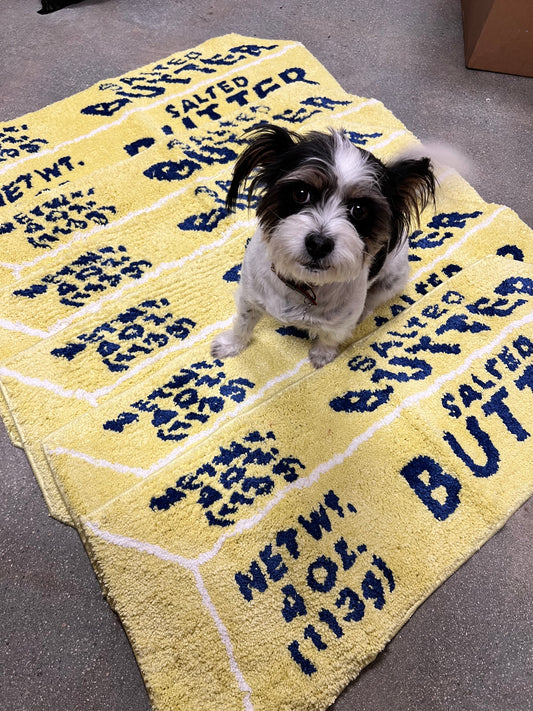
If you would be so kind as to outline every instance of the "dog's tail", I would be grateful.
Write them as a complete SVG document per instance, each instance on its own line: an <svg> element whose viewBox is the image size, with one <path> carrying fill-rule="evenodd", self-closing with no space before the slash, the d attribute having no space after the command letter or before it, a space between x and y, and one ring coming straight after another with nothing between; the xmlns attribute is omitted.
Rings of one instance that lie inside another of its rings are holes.
<svg viewBox="0 0 533 711"><path fill-rule="evenodd" d="M430 159L433 171L438 184L453 171L458 172L464 179L469 179L473 176L474 170L473 164L470 158L464 153L457 148L448 144L444 143L428 141L421 143L419 142L411 144L406 150L402 151L399 157L409 159L417 159L426 157Z"/></svg>

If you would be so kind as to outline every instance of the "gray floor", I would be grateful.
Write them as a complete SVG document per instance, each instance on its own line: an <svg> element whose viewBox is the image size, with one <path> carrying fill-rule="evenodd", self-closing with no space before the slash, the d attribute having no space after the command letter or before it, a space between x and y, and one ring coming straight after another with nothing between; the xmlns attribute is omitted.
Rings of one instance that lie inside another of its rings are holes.
<svg viewBox="0 0 533 711"><path fill-rule="evenodd" d="M84 89L101 79L112 77L226 32L302 41L350 93L381 99L418 137L453 142L473 158L477 172L469 179L485 199L510 205L528 224L533 225L532 188L533 145L532 124L533 79L465 70L459 0L279 0L275 2L214 0L89 0L44 17L37 14L38 0L0 0L0 121L8 120ZM76 532L50 519L23 452L13 448L0 424L0 471L4 478L0 503L0 708L12 711L148 711L149 703L131 651L118 620L106 605ZM525 711L533 708L533 504L532 500L514 515L508 524L426 602L377 659L334 705L334 711Z"/></svg>

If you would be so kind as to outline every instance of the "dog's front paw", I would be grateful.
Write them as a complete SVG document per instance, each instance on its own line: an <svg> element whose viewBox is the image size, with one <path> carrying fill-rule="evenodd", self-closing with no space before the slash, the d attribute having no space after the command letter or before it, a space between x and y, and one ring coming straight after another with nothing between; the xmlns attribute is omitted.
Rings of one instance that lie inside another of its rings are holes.
<svg viewBox="0 0 533 711"><path fill-rule="evenodd" d="M233 331L223 331L214 338L211 344L211 354L214 358L218 358L222 359L236 356L246 348L248 344L243 342L236 338Z"/></svg>
<svg viewBox="0 0 533 711"><path fill-rule="evenodd" d="M318 369L333 361L338 354L339 350L338 346L329 346L317 341L312 346L309 352L309 357L312 365Z"/></svg>

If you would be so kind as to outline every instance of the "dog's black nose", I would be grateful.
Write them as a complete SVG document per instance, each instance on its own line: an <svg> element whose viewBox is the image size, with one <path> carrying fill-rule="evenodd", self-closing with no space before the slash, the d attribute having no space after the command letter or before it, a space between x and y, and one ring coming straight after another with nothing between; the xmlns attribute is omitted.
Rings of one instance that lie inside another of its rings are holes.
<svg viewBox="0 0 533 711"><path fill-rule="evenodd" d="M330 237L317 233L310 233L305 240L305 244L308 254L315 260L319 260L331 253L334 247L334 240Z"/></svg>

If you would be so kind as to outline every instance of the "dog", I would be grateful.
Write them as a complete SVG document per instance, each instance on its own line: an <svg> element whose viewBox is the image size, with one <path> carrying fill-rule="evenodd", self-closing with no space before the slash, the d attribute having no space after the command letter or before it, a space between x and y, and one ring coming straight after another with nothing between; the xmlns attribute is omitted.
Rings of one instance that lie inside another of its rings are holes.
<svg viewBox="0 0 533 711"><path fill-rule="evenodd" d="M224 359L241 353L251 342L254 327L263 315L269 314L280 322L307 331L312 341L308 357L315 368L320 368L334 360L357 324L384 302L401 291L408 279L408 234L419 222L421 212L435 197L437 181L430 157L399 157L385 163L368 151L352 144L346 132L337 129L300 135L277 125L261 124L247 131L247 146L236 162L226 202L227 211L234 211L240 190L248 183L248 203L257 198L258 228L246 248L236 300L237 311L231 330L219 333L211 342L212 357Z"/></svg>

